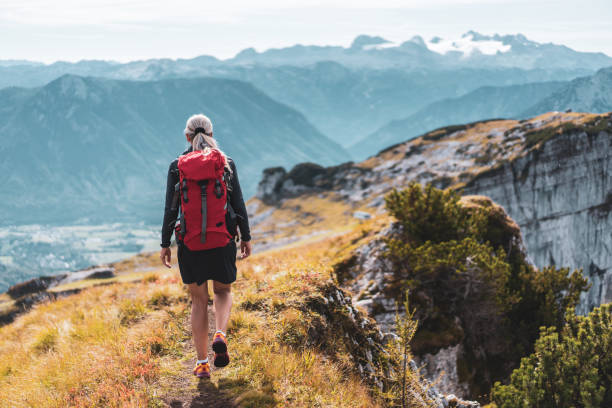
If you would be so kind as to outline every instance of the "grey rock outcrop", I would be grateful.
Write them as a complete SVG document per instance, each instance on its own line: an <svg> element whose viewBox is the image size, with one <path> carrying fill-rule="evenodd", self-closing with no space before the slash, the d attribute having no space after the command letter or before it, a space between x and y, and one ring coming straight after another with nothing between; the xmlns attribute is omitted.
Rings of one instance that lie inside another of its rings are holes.
<svg viewBox="0 0 612 408"><path fill-rule="evenodd" d="M115 276L114 268L110 266L95 266L66 274L62 280L57 284L65 284L82 280L87 279L107 279L111 278Z"/></svg>
<svg viewBox="0 0 612 408"><path fill-rule="evenodd" d="M560 135L524 156L478 176L464 188L464 192L486 195L504 207L511 217L520 225L530 257L538 267L551 265L581 268L592 284L591 288L581 300L579 312L586 313L597 305L612 302L612 131L601 131L590 134L579 130Z"/></svg>
<svg viewBox="0 0 612 408"><path fill-rule="evenodd" d="M380 370L376 367L380 354L386 354L383 346L389 338L396 336L391 333L383 334L379 327L372 319L359 311L352 297L342 290L330 284L326 288L324 298L309 301L309 305L318 311L328 319L338 322L344 321L341 326L345 328L351 354L360 376L365 380L382 390L384 379L380 375ZM438 383L433 387L425 378L424 380L429 387L427 391L428 395L437 408L477 408L481 406L478 402L462 400L456 396L451 386L446 386L449 381ZM418 365L415 361L411 361L409 367L414 373L419 370ZM449 364L453 365L451 352Z"/></svg>
<svg viewBox="0 0 612 408"><path fill-rule="evenodd" d="M57 285L60 281L66 277L66 274L59 274L61 275L49 276L43 276L18 283L10 287L7 291L7 293L11 298L16 299L23 296L41 292L53 286Z"/></svg>
<svg viewBox="0 0 612 408"><path fill-rule="evenodd" d="M0 314L0 326L10 323L19 315L27 311L36 304L49 300L53 300L79 292L82 288L75 288L60 290L53 289L54 287L86 279L104 280L116 276L112 266L93 266L93 267L73 272L49 276L43 276L25 281L12 286L8 289L7 293L14 301L10 307L4 307Z"/></svg>
<svg viewBox="0 0 612 408"><path fill-rule="evenodd" d="M441 392L448 395L456 394L459 395L467 395L469 392L469 385L460 381L458 373L457 362L462 353L462 344L457 344L439 350L437 353L429 354L425 354L421 356L415 356L415 362L422 368L421 372L425 375L426 378L439 379L435 387Z"/></svg>
<svg viewBox="0 0 612 408"><path fill-rule="evenodd" d="M263 171L263 175L257 188L256 196L267 202L273 201L277 199L277 195L282 186L282 182L286 175L286 170L282 167L274 167L272 168L268 168Z"/></svg>
<svg viewBox="0 0 612 408"><path fill-rule="evenodd" d="M336 272L341 283L346 282L349 290L357 295L355 304L366 310L369 315L373 317L384 332L390 332L394 329L395 321L395 314L397 309L395 300L385 296L384 289L387 282L393 278L392 266L388 260L383 256L386 246L384 239L391 234L394 229L399 227L395 224L382 231L372 240L356 249L352 258L346 268L339 267Z"/></svg>

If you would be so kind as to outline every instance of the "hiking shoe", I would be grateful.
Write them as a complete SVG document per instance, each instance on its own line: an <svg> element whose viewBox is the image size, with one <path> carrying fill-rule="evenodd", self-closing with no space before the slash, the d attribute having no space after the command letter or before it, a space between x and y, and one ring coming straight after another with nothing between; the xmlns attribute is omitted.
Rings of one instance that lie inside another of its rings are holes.
<svg viewBox="0 0 612 408"><path fill-rule="evenodd" d="M224 353L215 353L214 360L214 365L217 367L224 367L228 365L230 361L229 355L228 351Z"/></svg>
<svg viewBox="0 0 612 408"><path fill-rule="evenodd" d="M196 364L195 369L194 367L193 373L196 377L201 378L210 378L211 368L210 369L210 364L208 362L204 363Z"/></svg>
<svg viewBox="0 0 612 408"><path fill-rule="evenodd" d="M227 351L227 342L224 335L218 331L214 336L212 344L212 349L215 353L214 360L214 365L217 367L226 367L229 363L229 355Z"/></svg>

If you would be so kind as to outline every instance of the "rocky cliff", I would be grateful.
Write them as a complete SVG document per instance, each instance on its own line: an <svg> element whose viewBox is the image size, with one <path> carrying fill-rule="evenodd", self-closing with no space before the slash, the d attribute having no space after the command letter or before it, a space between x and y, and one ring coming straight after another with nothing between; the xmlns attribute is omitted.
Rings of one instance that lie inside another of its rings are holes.
<svg viewBox="0 0 612 408"><path fill-rule="evenodd" d="M360 241L347 249L351 253L346 262L335 267L338 281L354 295L355 302L377 321L383 331L392 330L397 300L390 291L395 287L392 266L385 257L385 239L393 230L384 209L384 195L394 188L404 188L412 181L489 197L505 209L500 211L512 226L513 245L502 245L508 253L520 253L524 259L540 268L550 265L582 269L593 285L578 307L579 312L586 312L596 305L611 301L612 259L611 246L612 175L610 161L612 134L611 114L602 115L554 112L523 121L509 120L494 120L441 128L410 141L392 146L362 162L323 167L312 163L303 163L287 171L281 167L266 170L257 195L249 204L256 236L283 243L326 233L370 218L379 223L373 228L367 221L362 228L366 237L372 229L378 232L370 240ZM486 370L465 363L470 350L458 333L434 328L430 332L436 340L419 349L415 344L415 357L427 378L434 379L445 373L437 385L442 392L477 397L484 390L473 381ZM420 312L421 329L427 326L427 315ZM461 320L455 319L456 326L461 326Z"/></svg>
<svg viewBox="0 0 612 408"><path fill-rule="evenodd" d="M612 134L608 117L606 127L569 127L547 143L523 156L479 175L465 186L464 192L476 192L490 197L495 201L502 204L521 227L530 256L537 266L554 265L581 268L592 284L592 288L582 300L579 312L586 313L598 305L612 301Z"/></svg>
<svg viewBox="0 0 612 408"><path fill-rule="evenodd" d="M390 147L360 163L350 163L326 168L311 164L300 164L288 172L281 168L271 169L265 173L258 192L250 207L258 218L254 229L271 236L291 227L289 223L271 224L276 212L287 210L283 206L291 202L296 211L312 200L327 200L325 205L343 206L343 210L327 220L324 213L317 213L313 220L324 225L330 222L347 222L355 211L383 212L383 195L391 189L404 187L411 179L423 183L433 183L436 187L461 189L465 193L486 195L502 206L521 228L530 259L539 267L551 265L582 269L593 285L578 309L584 313L599 304L612 301L612 131L611 114L602 115L553 112L527 120L493 120L438 129L413 140Z"/></svg>

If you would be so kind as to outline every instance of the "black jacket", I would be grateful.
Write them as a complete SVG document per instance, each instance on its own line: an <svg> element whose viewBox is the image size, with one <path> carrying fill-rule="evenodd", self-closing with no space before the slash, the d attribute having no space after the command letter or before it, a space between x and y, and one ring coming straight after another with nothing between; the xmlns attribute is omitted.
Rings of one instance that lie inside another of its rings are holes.
<svg viewBox="0 0 612 408"><path fill-rule="evenodd" d="M165 203L165 209L161 234L161 247L169 247L178 215L178 209L173 211L171 207L174 194L175 185L179 182L178 157L170 164L167 177L167 185ZM242 241L249 241L251 239L247 213L239 182L238 175L234 161L228 156L228 162L232 171L231 180L231 187L228 185L229 202L237 216L237 221ZM190 152L193 149L189 148L183 154Z"/></svg>

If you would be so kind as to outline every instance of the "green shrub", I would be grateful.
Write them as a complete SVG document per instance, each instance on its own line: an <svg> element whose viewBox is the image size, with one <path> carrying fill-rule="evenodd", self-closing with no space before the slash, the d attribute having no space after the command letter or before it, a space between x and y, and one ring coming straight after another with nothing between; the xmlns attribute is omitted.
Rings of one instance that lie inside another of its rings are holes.
<svg viewBox="0 0 612 408"><path fill-rule="evenodd" d="M521 357L532 352L541 326L563 326L566 308L573 309L587 284L579 270L570 274L568 269L545 268L539 271L528 263L520 247L520 229L501 208L485 197L474 197L460 201L457 193L414 183L402 191L393 190L386 198L387 209L399 222L401 228L386 240L387 248L385 255L392 263L395 280L385 288L386 294L399 301L406 289L421 324L411 343L415 353L420 354L435 352L441 348L462 343L464 352L460 357L465 363L462 377L471 384L471 397L486 397L494 381L506 379L518 365Z"/></svg>
<svg viewBox="0 0 612 408"><path fill-rule="evenodd" d="M434 187L430 184L423 189L418 183L412 183L404 190L393 190L385 197L386 207L391 214L399 221L402 227L402 234L401 239L415 245L430 241L437 243L445 241L456 240L472 235L479 226L476 219L470 215L470 211L459 204L459 195L451 190L441 190Z"/></svg>
<svg viewBox="0 0 612 408"><path fill-rule="evenodd" d="M560 333L553 327L541 329L540 337L535 343L535 352L528 357L522 359L520 367L512 373L510 384L506 385L496 383L492 391L492 399L501 408L549 407L553 408L576 407L612 407L612 304L607 304L595 309L587 317L577 316L570 310L567 315L567 321Z"/></svg>
<svg viewBox="0 0 612 408"><path fill-rule="evenodd" d="M403 314L396 313L395 322L395 328L396 336L386 344L386 349L391 367L389 371L389 388L384 395L388 406L393 407L406 407L423 408L435 406L428 393L429 386L423 379L420 372L411 370L409 362L413 359L410 345L418 326L418 322L414 318L414 311L410 309L408 297L404 298L403 307L406 312Z"/></svg>

